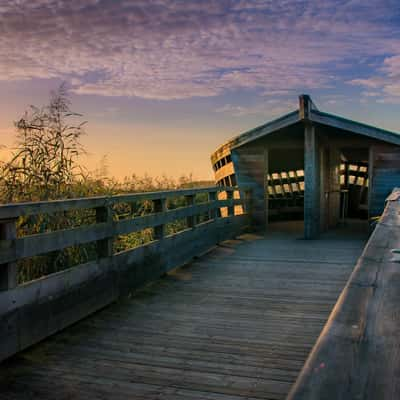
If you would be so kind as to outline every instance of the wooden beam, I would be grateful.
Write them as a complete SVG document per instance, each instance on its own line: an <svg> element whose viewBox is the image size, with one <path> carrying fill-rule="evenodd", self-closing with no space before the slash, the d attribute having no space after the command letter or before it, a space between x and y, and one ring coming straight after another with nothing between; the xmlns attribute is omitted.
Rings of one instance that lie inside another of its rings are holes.
<svg viewBox="0 0 400 400"><path fill-rule="evenodd" d="M109 219L105 222L99 222L95 225L83 226L75 228L28 236L16 239L8 239L0 240L0 259L5 263L10 263L20 258L30 257L66 248L72 246L97 241L97 242L105 240L113 236L126 234L140 231L146 228L151 228L169 223L176 220L201 214L222 207L231 207L242 204L244 200L238 199L232 199L230 200L220 200L209 203L199 204L187 207L182 207L161 213L153 214L117 221L113 221Z"/></svg>
<svg viewBox="0 0 400 400"><path fill-rule="evenodd" d="M400 388L398 381L400 375L399 344L400 317L399 313L400 273L399 264L393 259L391 250L400 247L399 213L400 205L397 192L388 202L381 220L372 234L359 260L337 302L319 338L311 352L287 399L292 400L359 400L375 399L396 400L400 398Z"/></svg>
<svg viewBox="0 0 400 400"><path fill-rule="evenodd" d="M150 200L155 200L163 198L170 198L179 197L187 195L195 195L201 193L207 193L213 190L221 191L221 187L213 186L212 187L164 191L152 192L134 193L109 196L94 197L70 199L66 200L60 200L36 202L15 203L0 205L0 220L12 219L22 216L42 214L50 214L58 212L63 212L73 210L95 208L124 202L129 203L137 201ZM237 189L228 187L223 190L232 191Z"/></svg>
<svg viewBox="0 0 400 400"><path fill-rule="evenodd" d="M375 139L388 142L393 144L400 145L400 135L396 133L358 122L346 119L332 114L326 113L316 110L311 110L309 116L310 120L313 122L329 126L334 128L339 129L361 135Z"/></svg>
<svg viewBox="0 0 400 400"><path fill-rule="evenodd" d="M186 223L188 228L193 228L195 225L195 219L193 215L186 217ZM193 195L186 195L185 198L186 206L193 206L194 204L194 200L195 196Z"/></svg>
<svg viewBox="0 0 400 400"><path fill-rule="evenodd" d="M304 151L304 214L304 235L306 239L313 239L317 237L319 233L320 223L320 167L318 146L316 134L314 125L306 122L305 127L304 136L305 140Z"/></svg>
<svg viewBox="0 0 400 400"><path fill-rule="evenodd" d="M153 205L155 214L156 213L164 213L166 210L166 199L155 199L157 200L153 200ZM165 229L165 225L163 222L162 224L154 226L154 240L158 240L162 239L165 235L166 230Z"/></svg>
<svg viewBox="0 0 400 400"><path fill-rule="evenodd" d="M97 258L109 257L113 255L113 239L111 231L109 236L103 239L97 241ZM109 225L112 224L112 210L110 206L106 205L107 206L97 208L95 209L96 213L96 223L105 223Z"/></svg>
<svg viewBox="0 0 400 400"><path fill-rule="evenodd" d="M0 291L4 290L8 290L17 287L17 265L15 261L4 262L0 266ZM16 253L15 245L16 233L16 219L11 219L9 220L4 220L0 221L0 240L4 240L12 245L8 249L12 255Z"/></svg>

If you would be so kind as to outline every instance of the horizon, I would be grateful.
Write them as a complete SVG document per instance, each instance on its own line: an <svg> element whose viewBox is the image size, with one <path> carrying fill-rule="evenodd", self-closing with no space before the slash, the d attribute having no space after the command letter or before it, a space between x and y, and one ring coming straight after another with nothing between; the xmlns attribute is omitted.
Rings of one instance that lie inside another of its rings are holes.
<svg viewBox="0 0 400 400"><path fill-rule="evenodd" d="M308 1L275 3L260 0L236 1L179 2L175 0L137 1L133 3L123 1L89 0L83 5L79 1L23 0L18 2L6 1L0 5L0 89L1 93L0 122L1 144L10 147L14 137L13 121L17 120L31 104L38 106L47 104L49 93L65 81L71 93L72 110L81 113L88 122L83 143L89 154L83 161L89 170L97 169L101 159L107 155L110 176L121 179L132 174L175 177L192 174L194 180L213 180L210 153L230 138L298 108L298 94L308 93L321 110L399 133L400 78L400 8L394 0L350 1ZM9 151L3 149L0 154L3 160Z"/></svg>

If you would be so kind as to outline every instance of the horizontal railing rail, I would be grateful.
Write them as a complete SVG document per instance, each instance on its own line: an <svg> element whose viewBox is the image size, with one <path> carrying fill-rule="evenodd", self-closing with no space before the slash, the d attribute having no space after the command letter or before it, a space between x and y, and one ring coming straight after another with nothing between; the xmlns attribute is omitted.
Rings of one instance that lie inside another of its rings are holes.
<svg viewBox="0 0 400 400"><path fill-rule="evenodd" d="M171 269L190 261L194 257L206 251L219 242L234 237L250 224L251 208L251 190L228 187L210 187L203 188L128 194L77 199L0 205L0 361L107 305L148 281L156 279ZM18 282L18 270L22 261L71 248L94 244L95 256L85 262L28 282ZM114 248L115 240L124 235L128 235L150 229L152 233L146 243L120 251ZM39 233L26 228L32 217L34 222L44 215L49 222L61 216L66 220L75 219L73 225L63 224L39 229ZM118 207L127 208L147 203L141 212L119 212ZM178 231L168 231L168 225L182 220ZM77 218L81 212L89 213L90 218ZM25 222L21 230L21 220Z"/></svg>
<svg viewBox="0 0 400 400"><path fill-rule="evenodd" d="M334 308L287 399L292 400L309 400L400 399L399 379L400 375L399 351L400 345L400 315L399 310L400 294L400 190L395 188L387 200L385 209Z"/></svg>

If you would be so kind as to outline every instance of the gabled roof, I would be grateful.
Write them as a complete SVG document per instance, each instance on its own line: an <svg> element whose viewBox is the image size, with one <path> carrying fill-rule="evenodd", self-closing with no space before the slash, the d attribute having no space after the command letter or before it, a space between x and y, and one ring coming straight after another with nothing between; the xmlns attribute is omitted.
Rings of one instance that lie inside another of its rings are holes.
<svg viewBox="0 0 400 400"><path fill-rule="evenodd" d="M231 149L236 148L270 134L276 131L290 126L302 121L308 121L366 136L372 138L395 144L400 146L400 134L395 132L389 131L359 122L344 118L336 115L323 112L317 109L317 108L308 95L299 95L299 108L296 110L241 134L235 137L223 145L219 147L212 157Z"/></svg>

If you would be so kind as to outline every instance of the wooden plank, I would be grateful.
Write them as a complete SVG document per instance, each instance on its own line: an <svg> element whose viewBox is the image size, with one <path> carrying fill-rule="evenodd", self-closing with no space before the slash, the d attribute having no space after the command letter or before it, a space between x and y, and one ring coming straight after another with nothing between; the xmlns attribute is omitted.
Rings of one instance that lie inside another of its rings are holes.
<svg viewBox="0 0 400 400"><path fill-rule="evenodd" d="M111 233L110 236L106 238L97 241L97 258L110 257L113 255L113 239ZM100 207L95 209L96 213L96 223L102 223L111 224L113 219L112 211L110 205L105 207Z"/></svg>
<svg viewBox="0 0 400 400"><path fill-rule="evenodd" d="M218 242L231 238L240 233L247 223L247 215L220 219L197 225L196 227L134 249L66 270L0 293L0 361L83 318L147 282L156 279L167 271L190 261L194 256L199 255L208 250Z"/></svg>
<svg viewBox="0 0 400 400"><path fill-rule="evenodd" d="M384 130L379 128L343 118L338 116L326 113L316 110L310 110L310 120L321 124L330 126L335 128L340 129L379 140L398 145L400 145L400 134L393 132Z"/></svg>
<svg viewBox="0 0 400 400"><path fill-rule="evenodd" d="M152 214L119 221L115 225L115 234L125 234L139 231L146 228L168 223L180 219L189 218L204 213L219 209L221 207L233 206L242 204L244 200L238 199L231 199L229 200L218 200L205 203L168 210L162 213L156 214Z"/></svg>
<svg viewBox="0 0 400 400"><path fill-rule="evenodd" d="M17 267L16 263L12 262L4 262L4 260L0 266L0 291L4 290L8 290L17 287ZM16 222L16 219L6 220L0 221L0 240L7 242L6 251L14 254L15 250L13 245L16 237Z"/></svg>
<svg viewBox="0 0 400 400"><path fill-rule="evenodd" d="M320 167L318 146L316 134L314 125L307 123L304 129L304 137L305 141L304 146L304 225L304 237L307 239L313 239L317 237L319 233L320 223Z"/></svg>
<svg viewBox="0 0 400 400"><path fill-rule="evenodd" d="M36 202L16 203L0 205L0 220L5 219L16 218L20 216L43 214L49 214L57 212L81 209L85 209L101 207L111 204L125 202L129 203L134 201L153 200L164 198L170 198L188 195L194 195L200 193L207 193L211 191L229 190L227 191L237 190L237 188L221 187L214 187L175 190L139 193L115 195L116 196L106 196L50 201Z"/></svg>
<svg viewBox="0 0 400 400"><path fill-rule="evenodd" d="M219 200L214 202L179 208L175 209L125 220L114 222L109 218L106 222L100 222L94 225L86 226L40 234L32 235L13 240L9 239L0 240L0 258L3 263L13 262L18 259L29 257L54 251L81 244L97 241L107 240L113 236L141 231L146 228L153 227L175 221L175 220L195 215L225 206L233 206L244 202L240 199L230 199L226 200Z"/></svg>
<svg viewBox="0 0 400 400"><path fill-rule="evenodd" d="M256 230L261 230L265 229L266 221L266 197L265 186L266 162L264 150L261 146L244 146L232 151L232 160L234 164L236 173L236 177L239 187L248 187L252 189L252 216L251 214L252 224Z"/></svg>
<svg viewBox="0 0 400 400"><path fill-rule="evenodd" d="M163 214L166 210L166 199L155 199L157 200L153 200L153 209L154 213L159 214ZM157 240L161 240L165 237L166 228L164 223L161 223L154 226L154 239Z"/></svg>
<svg viewBox="0 0 400 400"><path fill-rule="evenodd" d="M400 272L398 265L392 261L391 249L400 247L399 218L400 204L398 200L388 202L381 221L374 230L362 255L335 307L288 398L292 400L335 399L394 399L400 398L400 388L398 381L400 374L400 365L398 357L400 320L398 312Z"/></svg>
<svg viewBox="0 0 400 400"><path fill-rule="evenodd" d="M188 265L173 271L165 278L139 290L129 297L80 322L0 366L1 395L7 399L20 398L44 399L73 397L120 399L133 397L147 400L156 398L200 400L284 399L305 360L361 250L364 241L355 239L302 241L289 237L282 239L272 236L272 224L268 238L252 235L242 235L240 239L227 242ZM118 263L99 267L98 274L110 269L120 272L121 279L126 281L135 259L161 251L166 239L150 244L148 250L139 249L117 257ZM181 242L171 238L170 247L164 249L171 257L172 249L198 246L198 240L206 240L211 233L211 223L207 223L190 230L191 236L181 235ZM52 292L46 292L47 284L39 287L32 284L29 290L42 304ZM218 220L227 234L235 228L226 221L238 221L236 217ZM58 283L67 285L68 280L74 285L87 279L70 276ZM14 306L13 299L8 298L9 311L24 309L22 302ZM72 295L64 306L64 311L73 308ZM5 298L0 298L0 306L5 304ZM154 260L145 267L151 270ZM61 312L59 321L66 320ZM25 297L25 305L32 301ZM41 318L40 327L47 320ZM98 294L105 288L101 284ZM64 303L60 298L59 307Z"/></svg>
<svg viewBox="0 0 400 400"><path fill-rule="evenodd" d="M89 226L85 226L64 230L28 236L16 239L12 241L13 246L3 247L0 251L0 258L3 263L12 262L19 259L46 253L68 247L105 239L113 235L114 231L112 223L105 222Z"/></svg>

